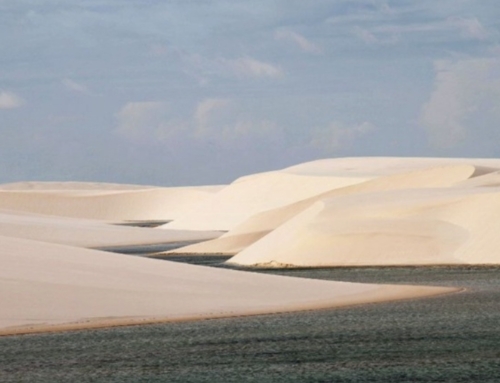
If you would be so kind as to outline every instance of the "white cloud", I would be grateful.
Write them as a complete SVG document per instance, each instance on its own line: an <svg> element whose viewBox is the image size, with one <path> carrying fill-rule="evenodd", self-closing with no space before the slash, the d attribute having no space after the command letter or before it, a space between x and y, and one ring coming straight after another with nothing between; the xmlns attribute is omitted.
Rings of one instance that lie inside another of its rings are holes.
<svg viewBox="0 0 500 383"><path fill-rule="evenodd" d="M303 36L293 31L284 29L280 29L275 32L274 36L276 40L285 41L291 42L300 48L304 52L317 54L322 53L322 49L317 45L311 42Z"/></svg>
<svg viewBox="0 0 500 383"><path fill-rule="evenodd" d="M118 122L116 130L117 133L129 139L139 139L152 134L154 135L165 119L165 113L168 108L166 103L162 102L130 102L123 106L121 110L115 115Z"/></svg>
<svg viewBox="0 0 500 383"><path fill-rule="evenodd" d="M438 21L400 24L383 24L369 29L368 33L378 40L390 38L397 39L404 35L433 34L442 34L444 33L453 34L458 32L464 39L486 40L489 36L488 32L477 18L449 17ZM361 39L365 40L363 34L357 34Z"/></svg>
<svg viewBox="0 0 500 383"><path fill-rule="evenodd" d="M464 141L472 129L492 129L497 130L500 122L500 59L490 58L481 58L479 59L466 59L455 62L439 61L435 64L436 75L434 89L428 101L423 105L421 113L421 123L426 130L429 142L434 147L444 149L451 148Z"/></svg>
<svg viewBox="0 0 500 383"><path fill-rule="evenodd" d="M229 105L230 101L227 99L213 98L209 98L200 102L197 107L194 114L194 119L197 124L197 129L199 132L205 128L208 124L212 115L218 110L222 109Z"/></svg>
<svg viewBox="0 0 500 383"><path fill-rule="evenodd" d="M360 39L367 44L375 44L379 42L380 40L372 33L367 30L362 28L358 26L356 26L353 30L354 35L358 37Z"/></svg>
<svg viewBox="0 0 500 383"><path fill-rule="evenodd" d="M275 138L282 133L281 129L273 122L266 119L257 119L249 117L243 117L244 111L240 105L230 99L208 98L199 102L190 120L191 132L192 137L201 140L208 140L221 146L230 146L240 143L244 143L246 139L250 145L254 140L270 139Z"/></svg>
<svg viewBox="0 0 500 383"><path fill-rule="evenodd" d="M220 59L220 62L238 76L260 77L281 78L284 74L283 70L279 67L276 66L269 63L263 62L250 57L244 57L232 60L228 59Z"/></svg>
<svg viewBox="0 0 500 383"><path fill-rule="evenodd" d="M234 146L252 145L258 142L277 140L283 132L273 121L245 116L244 106L240 105L232 100L220 98L208 98L202 100L193 108L191 113L185 114L173 113L164 102L129 102L116 114L117 124L115 132L126 139L136 142L147 141L159 144L169 144L182 141L186 142L209 143L221 148L230 148Z"/></svg>
<svg viewBox="0 0 500 383"><path fill-rule="evenodd" d="M62 80L62 84L69 90L82 93L88 93L89 91L87 87L83 84L77 82L71 79L67 78L66 78Z"/></svg>
<svg viewBox="0 0 500 383"><path fill-rule="evenodd" d="M23 105L24 103L23 99L11 92L3 91L1 92L0 93L0 109L12 109L17 108Z"/></svg>
<svg viewBox="0 0 500 383"><path fill-rule="evenodd" d="M463 36L468 37L479 40L484 40L489 37L489 33L479 21L477 18L451 18L447 20L453 24L457 26L461 31Z"/></svg>
<svg viewBox="0 0 500 383"><path fill-rule="evenodd" d="M334 121L327 126L326 128L317 130L312 133L312 138L310 143L313 147L330 152L348 148L358 139L375 130L375 126L369 122L364 122L358 125L351 126L347 126L341 123Z"/></svg>

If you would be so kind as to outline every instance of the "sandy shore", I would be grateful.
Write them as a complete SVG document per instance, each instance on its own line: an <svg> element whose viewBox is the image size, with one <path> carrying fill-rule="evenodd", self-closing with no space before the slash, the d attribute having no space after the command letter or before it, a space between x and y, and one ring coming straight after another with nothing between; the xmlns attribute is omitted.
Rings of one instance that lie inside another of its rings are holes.
<svg viewBox="0 0 500 383"><path fill-rule="evenodd" d="M2 309L0 317L0 331L4 334L22 333L155 322L199 319L315 309L436 295L456 290L447 288L435 287L375 285L302 279L207 267L137 257L8 237L0 237L0 302Z"/></svg>

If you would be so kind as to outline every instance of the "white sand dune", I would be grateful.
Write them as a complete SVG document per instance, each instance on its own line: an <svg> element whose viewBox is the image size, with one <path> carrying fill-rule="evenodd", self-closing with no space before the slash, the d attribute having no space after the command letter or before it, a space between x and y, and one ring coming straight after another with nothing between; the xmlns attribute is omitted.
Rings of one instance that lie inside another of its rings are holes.
<svg viewBox="0 0 500 383"><path fill-rule="evenodd" d="M445 160L438 160L436 167L417 169L418 161L412 158L408 160L409 165L396 167L391 158L386 167L379 170L374 164L380 166L385 163L388 159L380 159L380 161L364 161L371 165L370 173L363 174L373 176L376 170L384 175L364 182L328 191L300 201L278 208L255 214L219 238L177 249L171 252L210 254L235 254L245 249L316 202L349 195L370 193L382 191L434 188L448 188L463 183L463 185L474 185L480 182L492 182L497 179L491 175L497 173L496 169L467 164L459 164L458 160L453 161L448 160L451 164L440 164ZM330 172L338 174L340 166L335 164L335 160L318 161L318 173L322 174L327 172L327 164L331 167ZM308 163L306 168L314 174L314 163ZM358 173L363 170L353 166L349 168ZM431 159L425 159L420 166L428 165ZM411 169L405 173L396 173L403 169ZM305 165L290 168L291 169L303 169ZM346 168L345 159L339 160ZM360 161L354 161L356 166L360 166ZM490 165L494 165L491 160L486 162ZM484 181L472 181L476 179L481 179ZM399 161L404 164L406 159Z"/></svg>
<svg viewBox="0 0 500 383"><path fill-rule="evenodd" d="M126 185L122 187L111 184L73 183L20 183L18 184L8 184L0 188L0 209L15 210L50 215L94 219L109 221L142 220L153 220L168 221L184 215L186 211L201 204L213 194L218 191L220 187L186 187L164 188L156 187L148 188Z"/></svg>
<svg viewBox="0 0 500 383"><path fill-rule="evenodd" d="M155 186L151 186L127 184L106 183L92 182L75 182L71 181L63 182L53 182L31 181L27 181L23 182L0 184L0 190L14 190L21 191L19 190L32 191L60 191L95 190L99 191L108 190L114 191L121 190L133 190L149 188L148 189L156 188Z"/></svg>
<svg viewBox="0 0 500 383"><path fill-rule="evenodd" d="M0 334L29 332L254 314L339 306L433 295L453 291L445 288L359 284L290 278L189 265L102 252L81 247L121 246L199 240L206 241L179 249L174 252L236 254L229 262L241 265L286 267L307 266L470 264L500 264L500 159L348 158L316 161L277 171L244 177L227 186L170 188L91 183L50 183L30 182L0 185ZM109 223L127 221L174 220L160 229L125 227Z"/></svg>
<svg viewBox="0 0 500 383"><path fill-rule="evenodd" d="M500 168L500 159L456 158L434 158L412 157L348 157L346 158L334 158L318 160L300 164L281 170L284 172L295 174L300 174L322 176L349 177L371 178L411 172L428 168L455 165L471 165L488 168Z"/></svg>
<svg viewBox="0 0 500 383"><path fill-rule="evenodd" d="M194 319L298 310L326 307L331 307L434 295L454 291L449 288L357 284L282 277L203 267L95 251L14 238L0 237L0 327L0 334L7 334L153 322L157 321Z"/></svg>
<svg viewBox="0 0 500 383"><path fill-rule="evenodd" d="M222 232L216 232L176 230L163 230L129 227L107 224L101 221L55 216L51 216L15 211L0 211L0 235L18 238L29 239L46 242L64 244L81 247L104 247L149 244L163 244L175 242L208 240L220 236Z"/></svg>
<svg viewBox="0 0 500 383"><path fill-rule="evenodd" d="M281 264L299 266L393 265L444 264L500 264L500 237L498 233L500 229L500 187L482 188L414 189L358 194L328 199L317 202L232 258L230 262L244 265Z"/></svg>
<svg viewBox="0 0 500 383"><path fill-rule="evenodd" d="M368 177L353 177L317 176L301 175L283 171L263 173L241 178L213 195L201 204L195 207L179 218L164 226L166 228L196 230L230 230L253 215L267 210L284 206L325 192L334 189L365 181Z"/></svg>

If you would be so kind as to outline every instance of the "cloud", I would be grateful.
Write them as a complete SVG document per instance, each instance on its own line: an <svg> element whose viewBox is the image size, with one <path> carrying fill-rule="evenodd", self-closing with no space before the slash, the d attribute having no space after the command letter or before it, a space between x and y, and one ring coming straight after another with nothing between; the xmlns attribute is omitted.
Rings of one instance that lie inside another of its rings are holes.
<svg viewBox="0 0 500 383"><path fill-rule="evenodd" d="M250 57L244 57L236 59L220 59L219 62L229 69L235 74L239 76L248 77L262 77L279 78L284 76L284 72L280 67L273 65L269 63L263 62Z"/></svg>
<svg viewBox="0 0 500 383"><path fill-rule="evenodd" d="M379 38L378 38L372 33L367 30L362 28L358 26L357 26L353 28L353 32L355 36L356 36L360 39L367 44L375 44L380 42Z"/></svg>
<svg viewBox="0 0 500 383"><path fill-rule="evenodd" d="M143 139L155 134L157 130L165 119L165 114L168 109L167 103L161 102L151 101L149 102L130 102L124 105L121 109L115 116L118 123L115 132L124 137L131 140Z"/></svg>
<svg viewBox="0 0 500 383"><path fill-rule="evenodd" d="M89 93L88 87L71 79L67 78L66 78L62 80L62 84L69 90L76 92L83 93Z"/></svg>
<svg viewBox="0 0 500 383"><path fill-rule="evenodd" d="M434 88L429 99L422 107L420 119L422 124L426 131L429 143L434 147L440 149L447 149L455 147L465 140L472 130L486 129L497 130L500 122L500 59L494 58L480 58L478 59L465 59L454 62L446 61L436 61L435 66L436 74Z"/></svg>
<svg viewBox="0 0 500 383"><path fill-rule="evenodd" d="M274 38L279 41L285 41L290 42L299 47L303 52L318 54L322 53L322 49L317 45L311 42L303 36L293 31L284 29L280 29L275 32Z"/></svg>
<svg viewBox="0 0 500 383"><path fill-rule="evenodd" d="M259 143L267 143L271 140L281 140L283 131L276 123L265 118L254 118L245 110L245 106L229 99L219 98L207 98L198 102L189 112L180 113L168 109L164 102L130 102L124 105L116 115L117 123L115 133L130 141L158 145L170 145L181 142L190 143L197 147L208 144L216 148L230 149L236 147L252 147Z"/></svg>
<svg viewBox="0 0 500 383"><path fill-rule="evenodd" d="M389 24L385 23L368 29L363 29L358 26L355 29L356 35L365 42L371 43L386 40L399 41L404 35L436 35L441 39L445 36L454 38L458 35L465 39L480 40L487 40L490 34L477 18L449 17L441 20L424 22L410 23L397 23Z"/></svg>
<svg viewBox="0 0 500 383"><path fill-rule="evenodd" d="M485 28L479 21L477 18L465 18L457 17L448 19L448 21L458 27L461 31L463 36L472 38L478 40L485 40L490 36L489 32Z"/></svg>
<svg viewBox="0 0 500 383"><path fill-rule="evenodd" d="M245 107L232 100L216 98L208 98L199 102L190 120L192 138L199 140L203 140L208 141L221 147L230 147L234 145L242 145L246 144L251 145L258 141L273 139L281 135L282 131L277 124L270 120L245 116Z"/></svg>
<svg viewBox="0 0 500 383"><path fill-rule="evenodd" d="M333 152L347 149L358 139L375 130L375 126L369 122L364 122L360 124L352 126L346 126L345 124L334 121L327 126L326 128L317 130L312 133L312 138L310 142L310 146L329 152Z"/></svg>
<svg viewBox="0 0 500 383"><path fill-rule="evenodd" d="M0 93L0 109L14 109L19 107L23 105L24 104L24 100L12 92L2 91Z"/></svg>
<svg viewBox="0 0 500 383"><path fill-rule="evenodd" d="M231 102L227 99L213 98L209 98L202 101L198 104L194 113L194 119L197 125L197 131L200 132L208 126L210 119L217 111L227 107Z"/></svg>

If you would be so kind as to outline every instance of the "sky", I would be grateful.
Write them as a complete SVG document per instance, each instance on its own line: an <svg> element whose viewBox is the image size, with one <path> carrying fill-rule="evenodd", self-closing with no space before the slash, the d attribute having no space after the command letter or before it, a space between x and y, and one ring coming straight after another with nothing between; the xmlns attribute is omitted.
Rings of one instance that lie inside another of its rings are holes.
<svg viewBox="0 0 500 383"><path fill-rule="evenodd" d="M94 181L173 186L228 183L245 174L273 170L321 158L369 156L500 157L500 7L497 0L43 0L0 0L0 183L23 181Z"/></svg>

